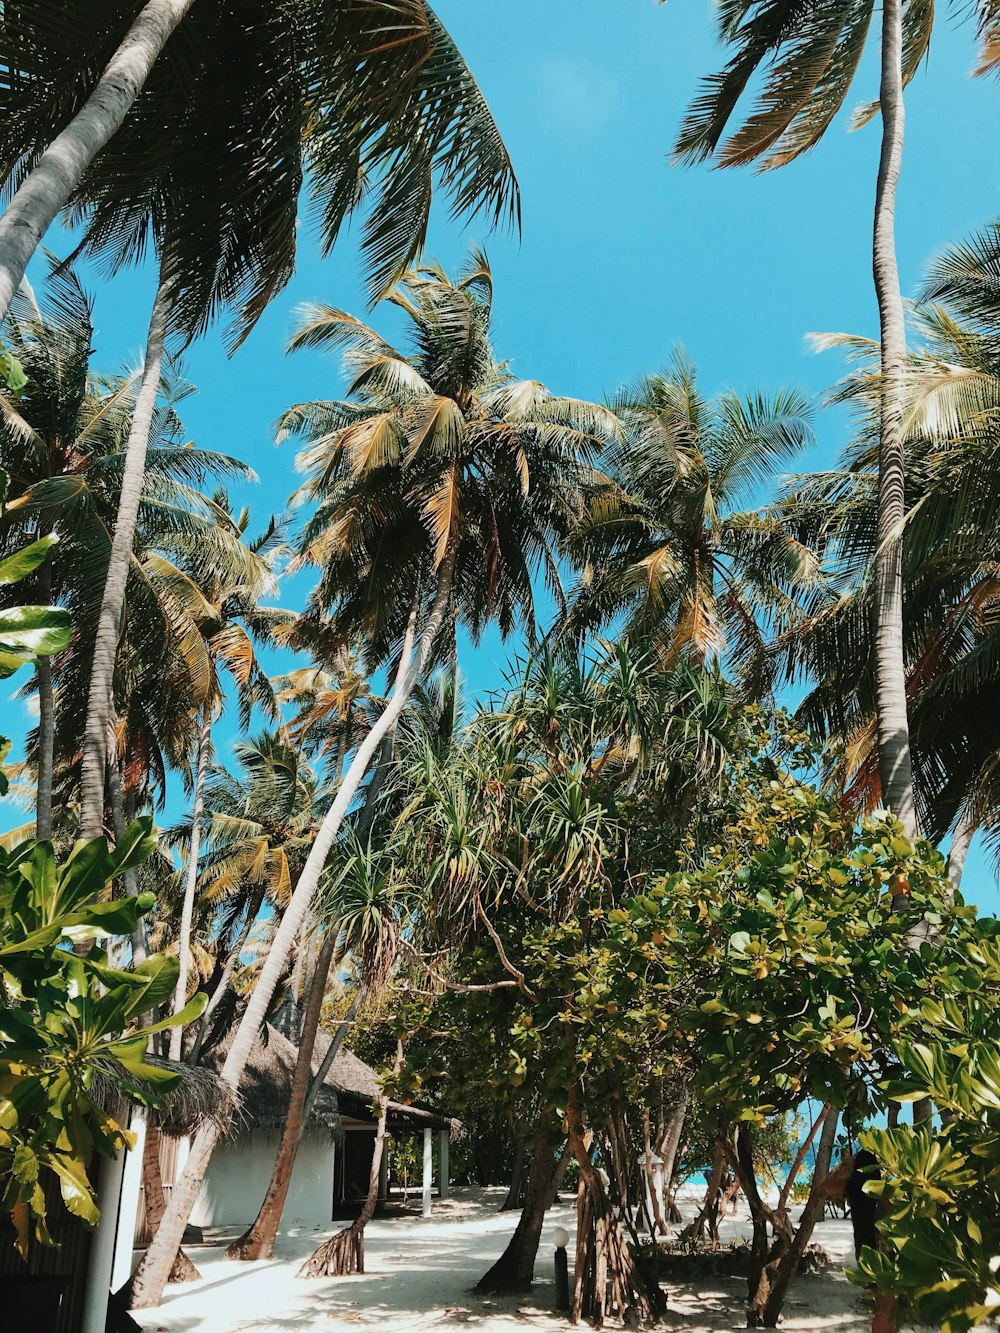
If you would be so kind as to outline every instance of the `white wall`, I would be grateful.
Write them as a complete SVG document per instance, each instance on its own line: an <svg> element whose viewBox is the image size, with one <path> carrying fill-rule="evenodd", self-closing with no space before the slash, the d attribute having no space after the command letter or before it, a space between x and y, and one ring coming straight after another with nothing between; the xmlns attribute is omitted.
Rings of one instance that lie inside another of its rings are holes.
<svg viewBox="0 0 1000 1333"><path fill-rule="evenodd" d="M191 1218L192 1224L203 1227L242 1226L250 1224L256 1216L268 1185L279 1143L279 1132L245 1134L221 1142L212 1156L203 1186ZM282 1230L299 1226L329 1226L332 1214L335 1144L323 1135L308 1134L300 1144L282 1220Z"/></svg>

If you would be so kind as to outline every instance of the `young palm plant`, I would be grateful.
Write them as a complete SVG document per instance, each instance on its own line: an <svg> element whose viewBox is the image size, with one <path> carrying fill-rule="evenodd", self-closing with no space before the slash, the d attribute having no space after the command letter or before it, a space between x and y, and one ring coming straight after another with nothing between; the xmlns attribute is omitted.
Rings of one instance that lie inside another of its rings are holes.
<svg viewBox="0 0 1000 1333"><path fill-rule="evenodd" d="M484 256L476 252L465 272L452 283L438 267L412 271L391 297L409 318L414 346L406 358L369 327L339 310L309 309L290 347L346 347L353 377L348 401L302 404L285 413L281 434L302 432L309 440L301 462L309 477L298 498L317 505L305 526L302 560L322 568L313 604L334 620L346 644L362 641L371 667L399 655L389 702L354 753L316 838L228 1054L222 1077L236 1087L288 956L311 907L331 850L372 759L391 735L446 626L460 620L476 635L493 619L505 633L533 612L533 578L539 570L556 577L555 546L566 532L601 431L617 428L606 409L550 395L540 383L517 381L497 362L489 341L493 281ZM207 1125L197 1136L167 1213L137 1273L133 1297L140 1306L157 1303L219 1134Z"/></svg>

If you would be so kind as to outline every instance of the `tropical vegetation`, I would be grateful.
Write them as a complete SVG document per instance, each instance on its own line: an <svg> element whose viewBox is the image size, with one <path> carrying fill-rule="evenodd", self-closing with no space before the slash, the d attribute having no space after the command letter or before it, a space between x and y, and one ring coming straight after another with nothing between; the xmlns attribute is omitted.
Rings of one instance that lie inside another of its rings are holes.
<svg viewBox="0 0 1000 1333"><path fill-rule="evenodd" d="M134 1309L159 1305L168 1279L195 1274L179 1247L266 1022L280 1023L297 1048L277 1148L257 1216L226 1252L244 1263L273 1257L310 1112L337 1053L348 1046L379 1070L369 1188L356 1219L318 1244L300 1276L339 1277L362 1269L394 1102L449 1109L470 1131L455 1157L479 1184L504 1185L517 1223L477 1291L528 1290L547 1214L562 1184L576 1188L571 1320L657 1323L676 1255L718 1245L721 1202L742 1192L750 1216L746 1324L776 1327L825 1207L840 1192L868 1219L850 1275L867 1293L877 1331L927 1320L958 1333L1000 1313L1000 927L962 899L963 866L973 838L1000 847L998 503L1000 492L1000 222L943 246L907 305L894 239L906 93L941 19L921 0L838 3L732 0L718 8L725 66L705 80L675 140L677 162L782 168L820 144L877 47L880 94L857 118L881 124L872 254L879 338L844 330L814 339L847 368L821 402L791 386L706 390L684 350L622 387L600 384L584 399L523 375L487 252L476 244L454 273L423 254L434 195L490 226L520 220L520 193L506 146L474 76L427 0L134 1L99 15L66 0L0 8L0 664L34 717L0 780L30 813L0 845L0 1205L22 1259L52 1242L54 1199L87 1228L102 1226L94 1161L122 1171L137 1108L147 1109L144 1186L151 1240L128 1286ZM317 299L297 309L287 348L317 390L281 411L274 442L297 454L298 488L259 516L239 501L258 478L240 457L189 437L185 353L220 320L235 355L293 274L304 200L326 254L358 215L365 317ZM130 266L152 276L141 366L107 367L93 347L104 286ZM221 1110L195 1124L184 1169L164 1192L155 1111L213 1055ZM505 643L505 677L474 693L463 686L463 661L491 635ZM1000 6L973 4L982 75L998 67ZM836 413L851 435L833 466L803 470ZM680 1210L683 1180L705 1167L709 1190L694 1217Z"/></svg>

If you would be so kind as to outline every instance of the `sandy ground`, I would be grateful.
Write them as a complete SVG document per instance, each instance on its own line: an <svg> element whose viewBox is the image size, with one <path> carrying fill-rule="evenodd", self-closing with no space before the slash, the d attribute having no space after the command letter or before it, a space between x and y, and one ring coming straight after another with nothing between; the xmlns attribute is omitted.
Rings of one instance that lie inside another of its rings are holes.
<svg viewBox="0 0 1000 1333"><path fill-rule="evenodd" d="M433 1217L405 1216L373 1220L366 1233L366 1274L342 1279L296 1280L297 1266L330 1231L295 1233L280 1237L275 1260L251 1264L221 1260L222 1245L194 1246L188 1251L202 1272L201 1282L170 1286L160 1309L135 1316L145 1329L181 1333L340 1333L366 1328L384 1333L430 1330L443 1333L472 1328L481 1333L568 1330L568 1321L554 1314L551 1230L560 1224L573 1232L573 1209L560 1204L549 1213L536 1268L537 1280L530 1297L503 1299L474 1297L470 1289L504 1247L516 1221L516 1214L496 1212L503 1190L454 1189L452 1198L435 1202ZM791 1293L781 1325L790 1330L868 1330L860 1293L835 1269L821 1275L800 1277ZM670 1310L664 1327L699 1333L744 1327L745 1280L713 1277L696 1286L666 1284ZM845 1261L850 1249L850 1223L834 1221L819 1226L813 1238L837 1261ZM723 1222L724 1244L748 1233L744 1216Z"/></svg>

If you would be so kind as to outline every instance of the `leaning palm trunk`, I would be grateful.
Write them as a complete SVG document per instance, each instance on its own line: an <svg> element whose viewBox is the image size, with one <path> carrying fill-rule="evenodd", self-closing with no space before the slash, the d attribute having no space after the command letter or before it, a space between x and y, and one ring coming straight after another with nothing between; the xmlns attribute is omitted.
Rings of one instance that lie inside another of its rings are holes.
<svg viewBox="0 0 1000 1333"><path fill-rule="evenodd" d="M199 1022L187 1062L193 1065L198 1063L215 1011L229 993L236 967L241 957L249 935L263 904L266 888L262 883L256 890L247 908L246 918L238 936L227 956L220 979L208 1002Z"/></svg>
<svg viewBox="0 0 1000 1333"><path fill-rule="evenodd" d="M248 1230L227 1248L224 1258L246 1260L273 1258L274 1244L291 1181L299 1145L307 1124L305 1105L309 1088L314 1048L330 969L333 961L338 935L336 928L328 928L325 933L304 1006L288 1109L276 1158L266 1193L256 1218Z"/></svg>
<svg viewBox="0 0 1000 1333"><path fill-rule="evenodd" d="M873 270L879 308L881 345L879 496L877 533L878 541L874 567L875 667L880 777L883 803L899 819L911 839L917 832L908 720L903 635L902 525L905 517L904 472L904 379L906 372L906 330L895 245L895 203L902 159L905 117L902 64L902 0L883 0L880 104L883 130L874 219Z"/></svg>
<svg viewBox="0 0 1000 1333"><path fill-rule="evenodd" d="M36 812L36 839L41 840L52 839L52 795L54 748L54 723L52 669L48 656L37 660L36 673L39 707Z"/></svg>
<svg viewBox="0 0 1000 1333"><path fill-rule="evenodd" d="M130 28L86 102L62 132L50 144L16 192L0 220L0 320L5 318L30 260L47 229L69 201L89 165L117 132L143 87L154 64L175 28L190 8L194 0L149 0Z"/></svg>
<svg viewBox="0 0 1000 1333"><path fill-rule="evenodd" d="M178 1013L186 1006L189 976L191 968L191 940L194 905L197 883L204 794L211 744L211 713L206 705L199 726L197 742L196 773L190 843L186 868L185 887L178 941L179 970L173 1012ZM179 1026L170 1031L169 1058L177 1062L182 1055L183 1028Z"/></svg>
<svg viewBox="0 0 1000 1333"><path fill-rule="evenodd" d="M298 1276L305 1278L345 1276L355 1272L364 1273L364 1232L375 1211L377 1204L381 1164L385 1148L388 1100L383 1094L379 1103L379 1115L371 1165L368 1192L359 1216L350 1227L344 1228L319 1247L299 1270ZM396 1057L393 1068L393 1077L397 1078L402 1068L402 1042L398 1040Z"/></svg>
<svg viewBox="0 0 1000 1333"><path fill-rule="evenodd" d="M160 385L164 343L170 308L169 284L161 277L150 320L143 373L127 440L118 509L98 623L88 697L81 772L81 835L87 839L98 837L103 832L105 784L114 681L114 669L124 610L126 588L144 479L149 436Z"/></svg>
<svg viewBox="0 0 1000 1333"><path fill-rule="evenodd" d="M426 667L449 604L457 551L450 547L439 568L435 596L415 650L410 655L407 668L394 687L386 708L360 745L318 833L238 1027L220 1076L234 1089L238 1089L249 1055L264 1021L273 993L283 974L291 950L311 904L332 847L359 786L383 740L395 726L413 690ZM137 1271L133 1289L133 1308L147 1308L160 1302L172 1261L199 1193L207 1167L222 1131L217 1124L206 1124L196 1134L185 1171L177 1183L162 1222Z"/></svg>

